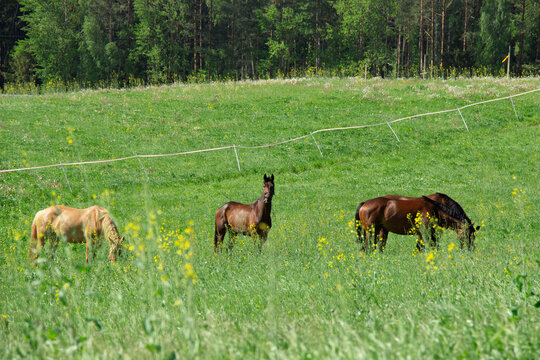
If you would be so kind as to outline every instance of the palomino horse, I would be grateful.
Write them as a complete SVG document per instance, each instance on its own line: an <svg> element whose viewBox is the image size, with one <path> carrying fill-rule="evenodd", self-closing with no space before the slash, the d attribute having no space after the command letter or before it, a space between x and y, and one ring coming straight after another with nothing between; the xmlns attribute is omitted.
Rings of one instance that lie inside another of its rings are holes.
<svg viewBox="0 0 540 360"><path fill-rule="evenodd" d="M94 258L96 254L96 248L100 244L96 241L102 237L107 237L110 246L109 255L109 259L114 262L121 253L124 237L120 237L116 226L107 209L95 205L85 209L77 209L64 206L52 206L43 210L37 212L33 221L31 231L30 257L33 265L34 264L40 250L45 244L45 240L49 239L52 247L52 255L54 256L60 237L71 243L82 243L86 242L86 263L88 263L90 252L92 250Z"/></svg>
<svg viewBox="0 0 540 360"><path fill-rule="evenodd" d="M268 177L264 173L263 190L261 197L250 204L244 204L236 202L228 202L218 209L215 216L215 234L214 241L215 251L217 252L222 244L227 231L229 229L232 241L229 249L233 246L234 239L238 233L250 236L258 236L260 240L259 247L260 250L267 238L268 233L272 225L271 218L271 212L272 198L274 194L274 174Z"/></svg>
<svg viewBox="0 0 540 360"><path fill-rule="evenodd" d="M419 198L390 195L372 199L362 203L358 206L355 217L357 223L358 241L362 241L362 233L365 240L365 249L369 248L371 235L374 237L374 245L380 240L381 252L385 247L389 232L405 235L410 234L417 234L420 240L417 244L417 249L422 250L422 235L417 225L425 226L429 230L430 238L435 246L436 242L434 227L429 224L430 220L436 220L438 225L443 228L453 228L458 234L463 249L465 236L469 250L474 247L475 234L479 227L475 227L460 205L448 196L440 192ZM414 224L416 218L420 218L420 224Z"/></svg>

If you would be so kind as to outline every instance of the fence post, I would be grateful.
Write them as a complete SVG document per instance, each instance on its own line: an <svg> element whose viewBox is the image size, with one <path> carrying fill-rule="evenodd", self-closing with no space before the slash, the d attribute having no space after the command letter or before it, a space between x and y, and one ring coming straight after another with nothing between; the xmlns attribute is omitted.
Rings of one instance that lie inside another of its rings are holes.
<svg viewBox="0 0 540 360"><path fill-rule="evenodd" d="M518 115L516 110L515 107L513 100L513 99L511 96L510 98L514 112L516 116L517 121L519 121Z"/></svg>
<svg viewBox="0 0 540 360"><path fill-rule="evenodd" d="M145 168L143 165L141 160L140 159L139 155L136 155L137 158L139 162L141 167L143 170L148 182L149 182L149 177Z"/></svg>
<svg viewBox="0 0 540 360"><path fill-rule="evenodd" d="M241 171L239 160L236 148L236 147L233 143L233 147L235 154L236 158L238 167L238 170Z"/></svg>
<svg viewBox="0 0 540 360"><path fill-rule="evenodd" d="M396 138L398 142L400 142L399 138L393 129L388 121L386 121L386 123L388 126L392 131Z"/></svg>
<svg viewBox="0 0 540 360"><path fill-rule="evenodd" d="M459 108L457 108L457 110L459 113L463 122L464 123L467 130L468 131L469 131L468 127L461 112Z"/></svg>
<svg viewBox="0 0 540 360"><path fill-rule="evenodd" d="M64 166L63 165L61 166L66 180L71 193L72 193L72 189L66 173L65 170Z"/></svg>
<svg viewBox="0 0 540 360"><path fill-rule="evenodd" d="M310 134L314 141L320 153L321 157L324 157L318 143L317 142L313 135L313 133Z"/></svg>

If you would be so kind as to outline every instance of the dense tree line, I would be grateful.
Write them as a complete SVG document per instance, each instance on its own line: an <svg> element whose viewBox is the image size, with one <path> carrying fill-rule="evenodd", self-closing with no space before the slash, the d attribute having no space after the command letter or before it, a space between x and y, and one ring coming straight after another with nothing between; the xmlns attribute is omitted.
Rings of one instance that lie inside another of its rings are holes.
<svg viewBox="0 0 540 360"><path fill-rule="evenodd" d="M3 0L0 22L0 79L13 82L61 80L91 84L107 81L138 79L153 83L190 79L255 78L323 72L348 75L437 76L480 69L484 73L497 73L504 66L501 62L510 49L513 74L537 73L540 45L540 0L116 0Z"/></svg>

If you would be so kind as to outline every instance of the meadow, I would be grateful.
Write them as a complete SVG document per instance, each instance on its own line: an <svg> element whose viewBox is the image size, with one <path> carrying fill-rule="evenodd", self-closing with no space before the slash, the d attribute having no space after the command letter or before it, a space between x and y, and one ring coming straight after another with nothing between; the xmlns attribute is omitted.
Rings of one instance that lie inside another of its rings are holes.
<svg viewBox="0 0 540 360"><path fill-rule="evenodd" d="M264 358L372 358L383 359L424 358L534 359L540 352L540 96L537 92L514 98L518 120L509 99L462 109L468 132L457 111L393 123L399 142L387 126L315 134L321 153L311 137L271 148L237 149L240 171L233 149L167 157L143 158L99 164L57 167L0 174L0 358ZM440 80L399 79L315 78L164 86L118 90L101 90L0 97L0 169L116 158L144 154L162 154L233 145L252 146L287 140L322 128L380 123L411 115L448 109L540 88L539 78L506 79L490 78ZM458 201L480 229L474 251L461 250L455 231L444 231L437 247L415 252L415 236L390 235L385 252L363 252L355 237L354 213L360 201L388 194L419 196L442 191ZM105 242L94 261L85 265L84 246L61 243L53 259L47 246L35 268L28 259L30 225L36 212L53 204L84 208L96 203L110 210L127 243L117 263L108 262ZM275 192L272 209L273 227L261 252L249 237L239 237L232 252L213 253L214 213L226 201L252 202L261 195L263 174L275 174Z"/></svg>

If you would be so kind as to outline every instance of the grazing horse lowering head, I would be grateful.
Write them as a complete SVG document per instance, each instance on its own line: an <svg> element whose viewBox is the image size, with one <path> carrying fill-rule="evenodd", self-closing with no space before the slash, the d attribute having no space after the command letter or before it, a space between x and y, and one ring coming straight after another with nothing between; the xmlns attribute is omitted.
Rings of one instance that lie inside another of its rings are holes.
<svg viewBox="0 0 540 360"><path fill-rule="evenodd" d="M480 226L474 226L474 223L469 223L465 231L465 236L468 240L468 244L467 245L469 249L474 249L475 247L476 233L480 228Z"/></svg>
<svg viewBox="0 0 540 360"><path fill-rule="evenodd" d="M365 240L364 248L369 249L371 239L376 243L380 241L381 252L385 247L389 232L404 235L413 233L417 234L420 240L417 244L418 251L423 249L422 235L416 225L412 223L411 219L419 218L424 226L428 227L428 232L433 244L436 245L436 235L433 226L428 226L431 218L437 219L440 227L454 229L457 233L463 249L466 238L469 250L474 248L475 233L480 227L475 227L462 208L457 202L445 194L437 193L426 196L420 197L410 197L394 195L389 195L364 201L357 207L355 218L357 225L358 241Z"/></svg>
<svg viewBox="0 0 540 360"><path fill-rule="evenodd" d="M101 239L105 238L109 244L109 260L116 261L118 256L121 254L124 237L121 237L115 224L108 210L98 206L94 206L84 209L78 209L57 205L38 211L35 216L32 225L31 232L30 259L34 265L40 250L48 239L52 248L52 256L53 256L61 238L70 243L86 243L86 263L88 263L91 253L95 258L96 252L96 248L100 246Z"/></svg>
<svg viewBox="0 0 540 360"><path fill-rule="evenodd" d="M464 246L464 239L467 239L467 246L469 250L474 249L475 245L476 232L480 229L480 226L476 226L466 214L462 207L454 200L445 194L437 193L438 198L423 197L425 200L430 202L447 215L449 215L449 217L442 214L441 219L445 227L454 228L458 234L462 249Z"/></svg>
<svg viewBox="0 0 540 360"><path fill-rule="evenodd" d="M101 215L100 219L103 229L103 233L104 237L108 239L110 248L108 258L112 261L116 261L118 256L121 256L122 251L123 247L123 243L125 238L124 236L120 237L116 226L109 213L104 211Z"/></svg>

